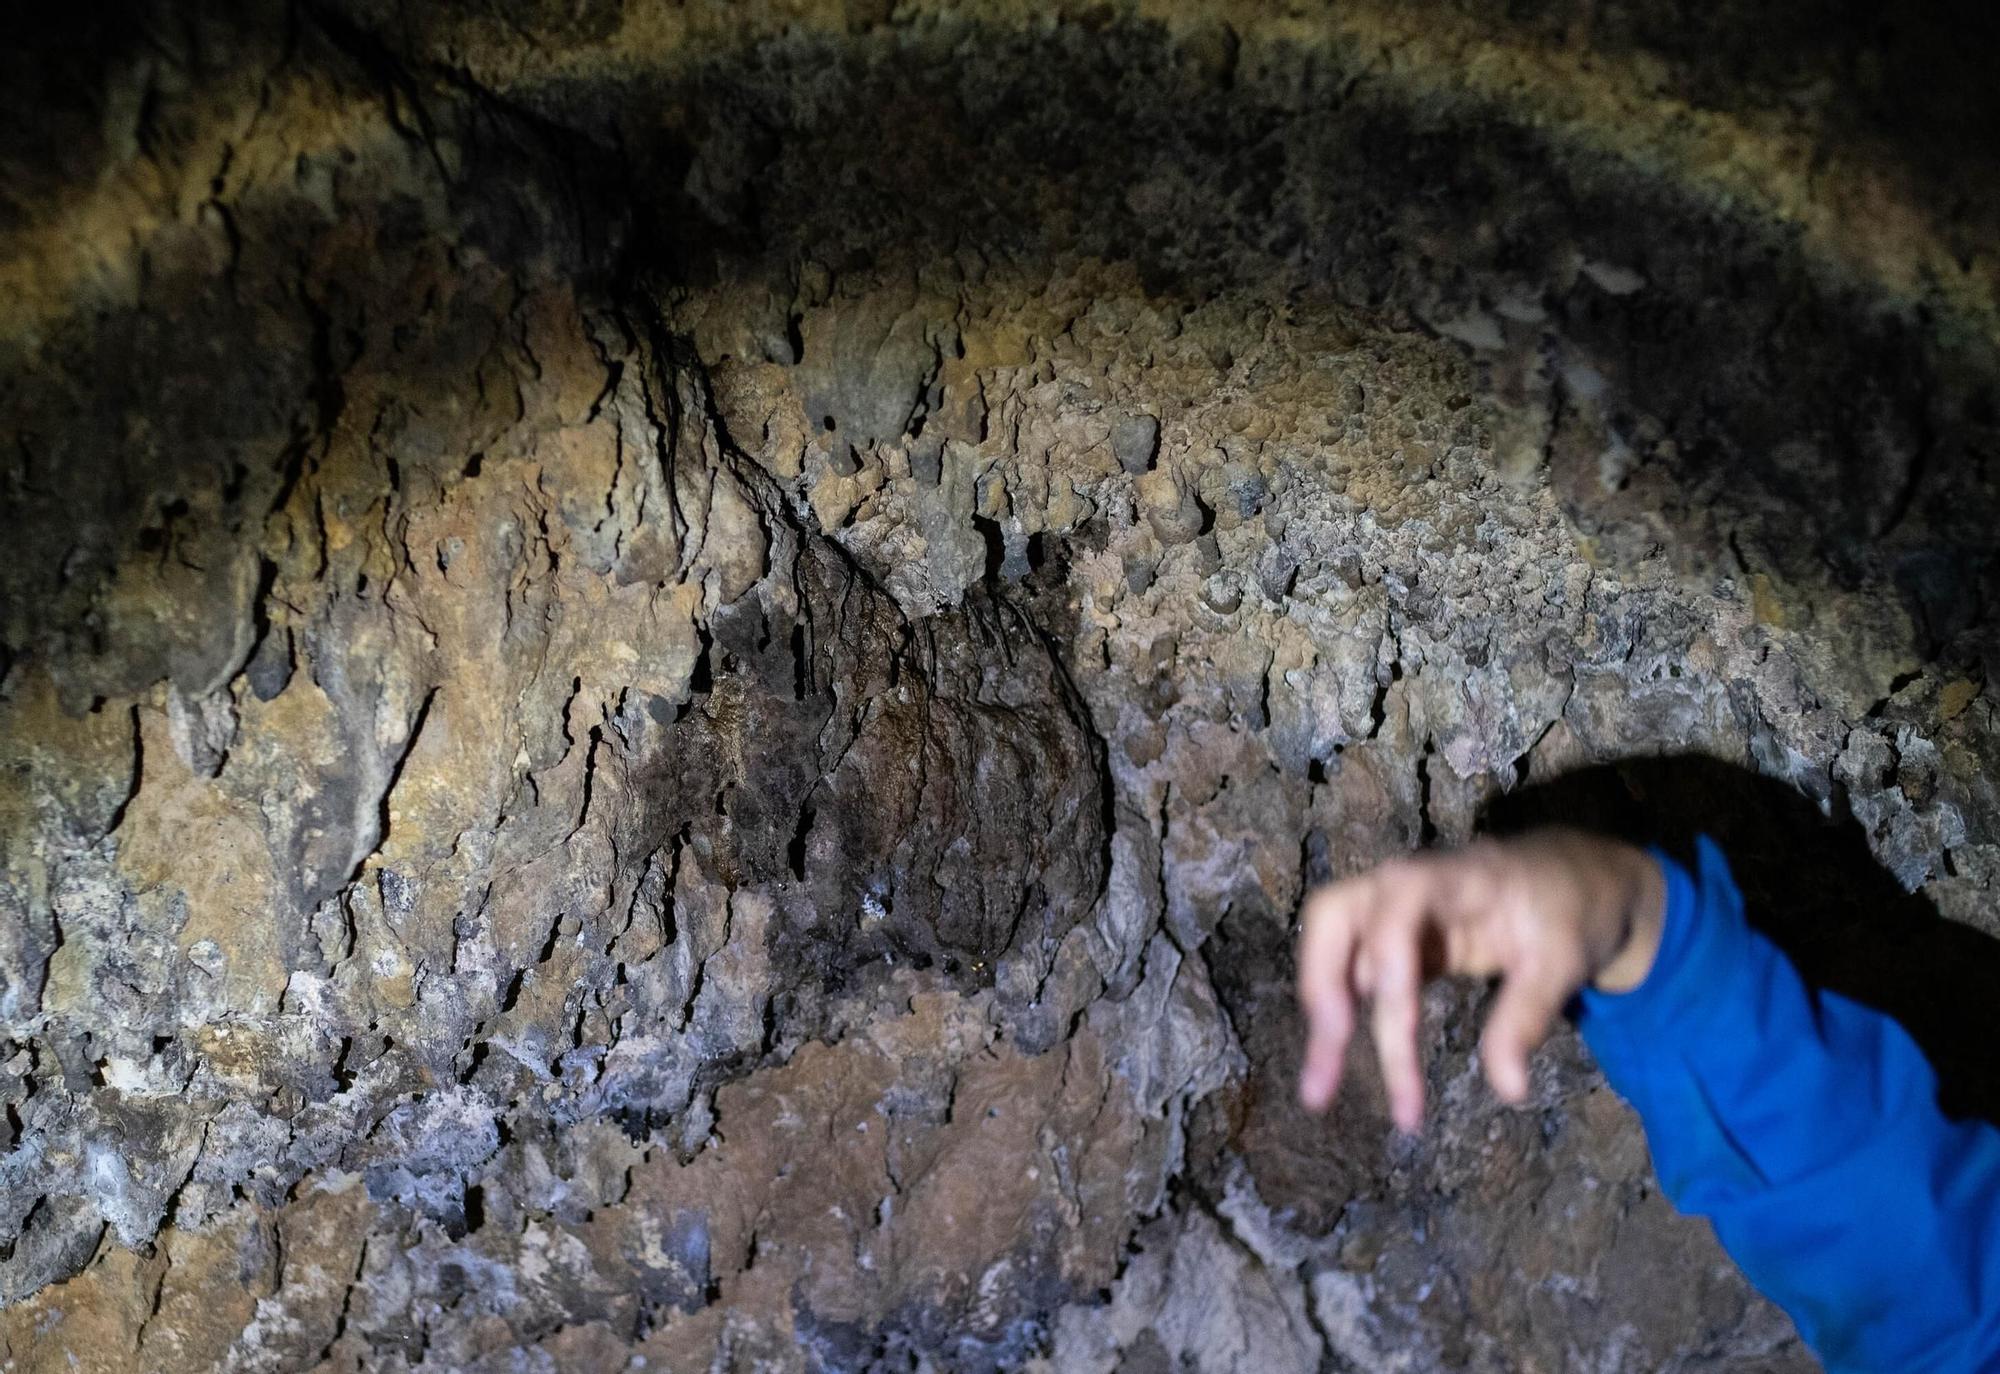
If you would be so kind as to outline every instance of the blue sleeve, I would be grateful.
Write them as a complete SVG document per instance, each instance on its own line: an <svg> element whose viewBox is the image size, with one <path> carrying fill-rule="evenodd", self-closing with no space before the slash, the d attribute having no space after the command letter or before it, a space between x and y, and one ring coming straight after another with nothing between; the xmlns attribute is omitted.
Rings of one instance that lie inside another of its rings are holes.
<svg viewBox="0 0 2000 1374"><path fill-rule="evenodd" d="M2000 1369L2000 1131L1983 1123L1953 1122L1937 1106L1934 1073L1909 1035L1891 1018L1832 993L1810 989L1784 955L1744 921L1742 901L1719 849L1704 837L1695 875L1656 851L1669 891L1661 948L1644 983L1626 994L1583 993L1577 1023L1610 1082L1639 1112L1665 1194L1682 1210L1709 1217L1722 1244L1756 1286L1786 1311L1831 1374L1989 1374Z"/></svg>

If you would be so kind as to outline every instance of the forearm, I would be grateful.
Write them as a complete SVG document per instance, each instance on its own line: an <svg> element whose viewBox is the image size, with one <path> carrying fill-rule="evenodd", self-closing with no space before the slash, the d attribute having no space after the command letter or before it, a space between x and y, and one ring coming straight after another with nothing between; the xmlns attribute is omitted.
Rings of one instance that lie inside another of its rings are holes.
<svg viewBox="0 0 2000 1374"><path fill-rule="evenodd" d="M1808 988L1788 960L1744 922L1738 897L1719 853L1704 843L1697 875L1662 862L1666 898L1657 954L1644 978L1622 994L1589 990L1580 999L1579 1025L1609 1078L1642 1115L1662 1185L1679 1207L1710 1217L1722 1242L1753 1282L1788 1311L1831 1370L1973 1372L2000 1360L2000 1138L1990 1127L1949 1122L1937 1107L1931 1069L1903 1029L1881 1014Z"/></svg>

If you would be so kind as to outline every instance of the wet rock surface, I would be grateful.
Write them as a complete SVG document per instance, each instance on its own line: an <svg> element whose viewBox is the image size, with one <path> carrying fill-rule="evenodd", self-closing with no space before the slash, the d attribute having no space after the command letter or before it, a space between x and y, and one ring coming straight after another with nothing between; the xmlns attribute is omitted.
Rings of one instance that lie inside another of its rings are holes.
<svg viewBox="0 0 2000 1374"><path fill-rule="evenodd" d="M0 1359L10 1369L1810 1370L1810 1355L1651 1180L1641 1131L1566 1034L1541 1054L1529 1108L1500 1110L1472 1069L1480 990L1432 992L1431 1132L1396 1139L1365 1066L1328 1121L1295 1108L1289 922L1307 883L1533 812L1724 835L1764 918L1819 977L1906 1013L1964 1110L2000 1110L1977 1014L1996 972L1991 456L1998 448L1991 205L1952 186L1987 150L1939 147L1905 92L1934 59L1941 108L1982 98L1920 26L1881 50L1795 6L1817 45L1785 59L1724 6L1699 45L1625 6L1345 8L933 12L930 7L375 7L51 18L12 53L1 249L0 490L14 547L0 575Z"/></svg>

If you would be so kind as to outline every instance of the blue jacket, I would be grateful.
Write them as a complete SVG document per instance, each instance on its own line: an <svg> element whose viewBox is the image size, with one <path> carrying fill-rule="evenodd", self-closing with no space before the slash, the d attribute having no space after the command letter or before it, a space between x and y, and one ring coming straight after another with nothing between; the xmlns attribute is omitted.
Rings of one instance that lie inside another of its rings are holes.
<svg viewBox="0 0 2000 1374"><path fill-rule="evenodd" d="M1703 838L1694 875L1656 850L1669 890L1664 931L1656 963L1641 986L1625 994L1583 993L1577 1023L1610 1082L1639 1111L1663 1189L1681 1210L1709 1217L1720 1240L1751 1281L1785 1310L1831 1374L1981 1374L2000 1370L2000 1131L1983 1123L1949 1121L1937 1106L1934 1073L1910 1036L1888 1016L1807 984L1780 951L1745 923L1740 895L1718 848Z"/></svg>

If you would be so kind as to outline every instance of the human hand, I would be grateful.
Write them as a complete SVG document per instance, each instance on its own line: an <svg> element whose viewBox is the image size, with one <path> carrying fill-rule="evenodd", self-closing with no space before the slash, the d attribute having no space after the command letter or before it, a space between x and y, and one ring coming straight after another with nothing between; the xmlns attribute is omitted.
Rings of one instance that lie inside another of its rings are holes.
<svg viewBox="0 0 2000 1374"><path fill-rule="evenodd" d="M1423 1078L1418 1047L1419 990L1426 979L1443 974L1500 978L1500 990L1481 1037L1481 1055L1487 1079L1503 1101L1522 1102L1528 1088L1528 1058L1570 996L1588 981L1604 991L1627 991L1643 981L1657 951L1664 919L1665 884L1657 863L1638 848L1574 830L1550 829L1507 840L1482 840L1464 849L1411 855L1313 891L1304 903L1298 955L1298 991L1310 1028L1298 1092L1309 1111L1324 1111L1337 1092L1360 998L1371 1003L1371 1028L1394 1120L1404 1132L1419 1130L1423 1111Z"/></svg>

